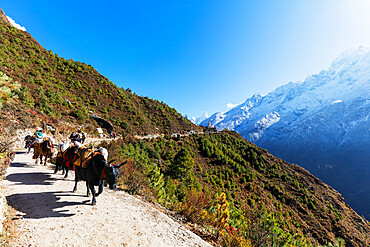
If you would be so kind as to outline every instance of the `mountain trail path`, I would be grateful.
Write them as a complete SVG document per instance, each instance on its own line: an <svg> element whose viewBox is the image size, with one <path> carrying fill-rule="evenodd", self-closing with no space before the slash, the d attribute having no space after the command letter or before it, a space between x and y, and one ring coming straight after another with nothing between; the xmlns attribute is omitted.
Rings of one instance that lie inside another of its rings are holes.
<svg viewBox="0 0 370 247"><path fill-rule="evenodd" d="M157 247L194 246L211 246L199 237L150 205L122 191L114 191L105 187L103 192L97 199L97 205L91 206L91 197L86 197L86 185L84 181L79 182L77 192L73 194L74 178L74 172L70 172L68 178L64 179L60 171L54 175L54 165L49 163L45 166L35 164L31 153L17 152L15 159L8 168L6 178L3 183L8 202L16 211L21 235L11 246L51 246L55 247L64 246L153 246Z"/></svg>

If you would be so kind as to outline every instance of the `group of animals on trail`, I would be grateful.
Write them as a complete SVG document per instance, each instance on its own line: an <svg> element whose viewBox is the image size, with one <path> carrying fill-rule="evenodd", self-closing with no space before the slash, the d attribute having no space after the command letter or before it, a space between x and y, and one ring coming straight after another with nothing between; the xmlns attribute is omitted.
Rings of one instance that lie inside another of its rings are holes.
<svg viewBox="0 0 370 247"><path fill-rule="evenodd" d="M113 164L114 160L107 162L108 152L104 147L94 148L89 148L82 146L75 135L71 134L70 139L73 140L73 146L67 142L54 146L52 138L44 137L41 130L37 130L33 136L29 135L25 136L25 148L27 148L29 153L32 147L34 151L33 159L36 159L36 164L38 164L38 159L40 159L40 164L42 164L43 157L45 157L44 164L45 165L48 158L50 159L56 154L56 165L54 173L57 173L61 168L63 177L67 179L69 170L75 170L75 184L72 192L77 192L77 185L79 181L86 181L87 195L89 198L91 190L92 198L92 205L96 205L96 197L103 192L104 180L108 184L110 189L116 189L116 180L120 167L126 163L126 161L119 165ZM95 191L95 186L98 186L98 192Z"/></svg>

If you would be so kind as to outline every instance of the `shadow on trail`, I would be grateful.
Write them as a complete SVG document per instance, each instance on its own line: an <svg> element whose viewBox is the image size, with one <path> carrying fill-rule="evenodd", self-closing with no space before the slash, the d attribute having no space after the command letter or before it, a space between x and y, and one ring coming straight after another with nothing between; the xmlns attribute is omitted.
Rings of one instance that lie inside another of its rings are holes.
<svg viewBox="0 0 370 247"><path fill-rule="evenodd" d="M75 196L75 194L67 192L45 192L43 193L30 193L14 194L6 197L9 204L18 211L24 213L23 218L31 218L35 219L55 217L70 217L76 215L73 213L69 213L68 209L61 209L66 206L83 205L88 202L87 200L79 202L64 201L63 197Z"/></svg>
<svg viewBox="0 0 370 247"><path fill-rule="evenodd" d="M25 163L13 162L10 164L10 167L28 167L30 166Z"/></svg>
<svg viewBox="0 0 370 247"><path fill-rule="evenodd" d="M28 152L26 151L17 151L14 153L19 154L24 154Z"/></svg>
<svg viewBox="0 0 370 247"><path fill-rule="evenodd" d="M17 183L28 185L52 185L54 181L58 180L56 179L51 177L51 175L46 173L40 172L35 172L31 173L17 173L11 174L6 177L6 180L11 181Z"/></svg>

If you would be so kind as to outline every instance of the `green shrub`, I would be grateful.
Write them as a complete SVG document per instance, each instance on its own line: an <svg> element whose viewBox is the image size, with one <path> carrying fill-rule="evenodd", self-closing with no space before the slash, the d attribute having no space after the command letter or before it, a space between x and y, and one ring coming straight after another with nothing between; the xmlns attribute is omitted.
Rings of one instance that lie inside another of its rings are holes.
<svg viewBox="0 0 370 247"><path fill-rule="evenodd" d="M176 179L177 178L183 178L192 170L194 165L194 161L190 153L187 149L183 148L175 155L175 156L168 169L168 172L171 177Z"/></svg>
<svg viewBox="0 0 370 247"><path fill-rule="evenodd" d="M77 108L79 109L75 109L72 113L71 115L77 118L77 119L84 120L87 118L88 118L88 113L86 109L84 108Z"/></svg>
<svg viewBox="0 0 370 247"><path fill-rule="evenodd" d="M34 107L35 104L34 99L31 94L28 88L24 86L25 87L21 87L21 89L19 93L19 96L22 102L26 105L30 107Z"/></svg>

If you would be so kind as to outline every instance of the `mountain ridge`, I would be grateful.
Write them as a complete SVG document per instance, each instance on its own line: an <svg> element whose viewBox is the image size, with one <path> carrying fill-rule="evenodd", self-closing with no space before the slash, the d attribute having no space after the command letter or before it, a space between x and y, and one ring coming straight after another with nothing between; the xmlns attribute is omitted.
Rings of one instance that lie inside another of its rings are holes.
<svg viewBox="0 0 370 247"><path fill-rule="evenodd" d="M91 122L88 117L90 110L112 122L116 128L115 132L132 133L143 135L160 131L166 133L177 132L181 130L202 129L193 125L174 109L161 102L144 97L140 97L134 93L129 88L125 89L118 87L107 78L98 73L92 66L79 62L75 62L71 59L67 60L45 49L28 33L17 29L1 18L2 23L1 30L1 49L0 58L1 68L3 72L26 87L24 97L28 98L29 106L42 114L49 115L57 125L58 120L63 119L73 122L77 125L85 121Z"/></svg>
<svg viewBox="0 0 370 247"><path fill-rule="evenodd" d="M176 212L189 222L189 226L220 245L224 241L239 241L253 245L262 244L255 241L265 241L264 246L275 244L291 244L302 246L334 243L338 237L344 238L350 246L363 246L366 242L366 236L370 231L370 225L347 205L340 194L300 167L283 161L244 139L234 131L219 132L194 125L184 118L174 109L161 102L144 97L138 96L129 89L119 88L89 65L62 58L50 51L46 51L30 34L0 23L0 70L21 84L21 88L16 90L9 84L20 97L1 108L1 134L6 133L8 137L17 130L42 126L47 123L55 126L60 134L65 135L79 126L96 128L98 125L88 117L90 110L110 121L122 138L102 145L108 148L110 157L118 157L118 161L129 161L121 169L117 182L117 186L133 194L139 194ZM227 209L222 213L227 220L219 220L214 209L220 208L221 203ZM133 135L155 134L160 133L159 138L137 139ZM261 239L252 237L255 229L266 235ZM224 235L217 233L230 231L232 227L239 228L237 232ZM252 230L249 222L255 223Z"/></svg>
<svg viewBox="0 0 370 247"><path fill-rule="evenodd" d="M356 50L347 51L334 60L330 68L314 75L308 76L305 81L285 84L265 96L257 97L253 96L240 105L223 114L216 113L201 123L204 127L210 121L212 125L219 129L227 128L239 132L242 136L282 158L295 163L302 165L316 175L338 188L346 197L350 198L350 204L354 205L356 199L350 196L358 191L346 189L335 180L340 177L330 178L334 171L329 172L321 167L341 167L346 170L344 162L351 164L356 160L356 164L367 162L369 157L366 148L370 140L368 130L370 125L368 113L370 109L368 97L370 93L370 48L362 46ZM370 205L368 200L363 206L356 204L355 208L369 217L366 205ZM351 159L345 156L354 156L351 154L361 154L362 159L357 161L358 157ZM252 99L255 99L250 108L246 107ZM363 166L361 170L368 172L368 168ZM317 149L327 150L320 153ZM369 198L365 194L361 194L365 198ZM353 183L359 182L352 178ZM216 118L222 114L223 118ZM308 163L315 163L314 167Z"/></svg>

